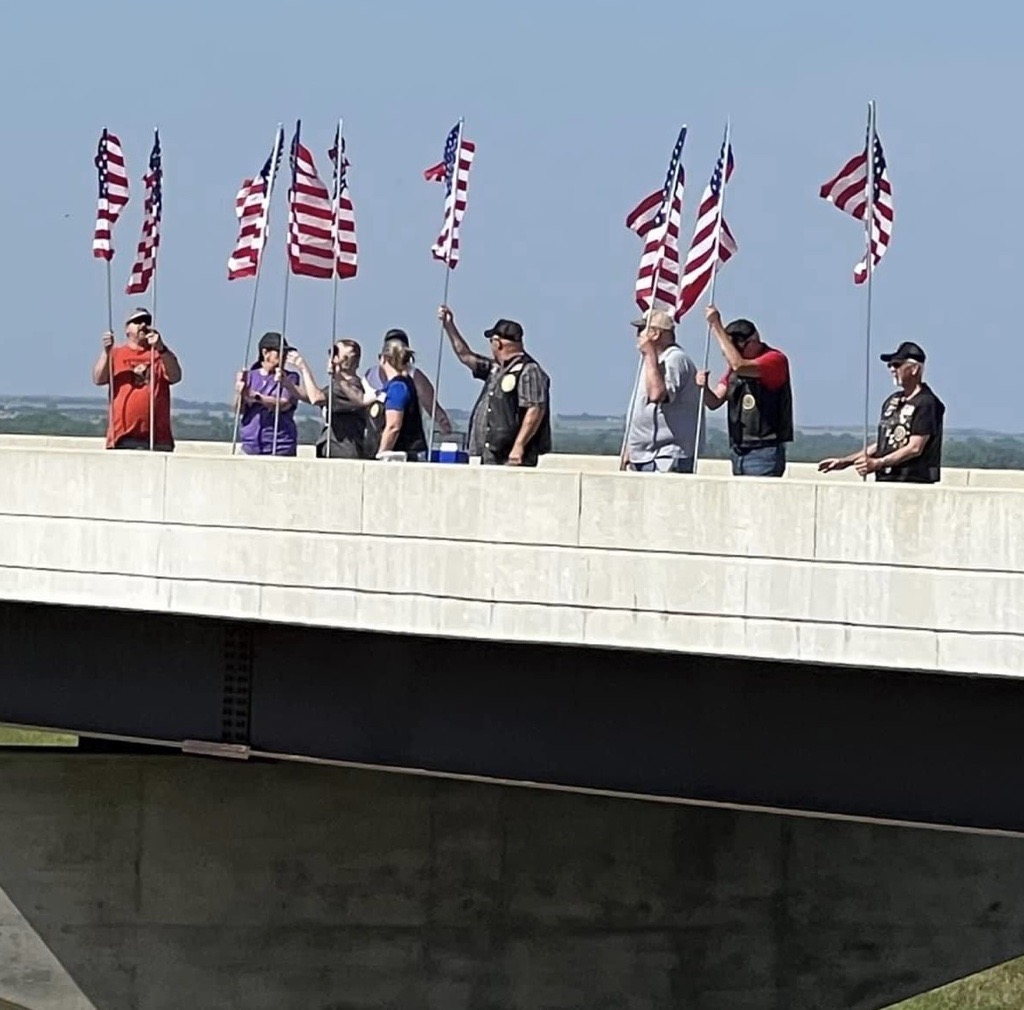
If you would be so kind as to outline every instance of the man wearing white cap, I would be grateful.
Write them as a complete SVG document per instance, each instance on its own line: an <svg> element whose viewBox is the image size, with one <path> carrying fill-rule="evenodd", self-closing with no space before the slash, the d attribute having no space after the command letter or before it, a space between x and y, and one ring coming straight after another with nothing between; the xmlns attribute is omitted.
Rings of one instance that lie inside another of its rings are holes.
<svg viewBox="0 0 1024 1010"><path fill-rule="evenodd" d="M637 345L642 357L642 371L628 419L625 443L620 469L644 472L669 473L693 473L701 390L696 385L696 366L675 340L675 324L671 315L663 311L655 311L631 324L637 329Z"/></svg>
<svg viewBox="0 0 1024 1010"><path fill-rule="evenodd" d="M181 367L174 353L164 344L161 334L152 327L152 315L146 308L137 308L130 313L125 322L126 343L116 347L114 333L108 332L103 335L101 353L93 367L93 382L99 386L112 384L111 403L106 442L107 449L149 449L151 445L150 419L152 410L152 447L159 451L173 451L174 445L171 423L171 405L170 386L182 381Z"/></svg>

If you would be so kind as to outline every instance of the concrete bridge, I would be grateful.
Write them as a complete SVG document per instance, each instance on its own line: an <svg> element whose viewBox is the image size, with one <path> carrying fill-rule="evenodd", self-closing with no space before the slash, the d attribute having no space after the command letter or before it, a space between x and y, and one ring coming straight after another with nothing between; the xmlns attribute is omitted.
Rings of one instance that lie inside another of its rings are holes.
<svg viewBox="0 0 1024 1010"><path fill-rule="evenodd" d="M609 461L551 457L539 471L230 458L222 446L184 446L172 456L105 453L89 443L8 438L0 442L0 722L71 730L94 742L78 753L2 757L0 883L10 905L0 996L31 1007L513 1007L875 1008L1024 951L1020 734L1024 663L1024 482L1017 473L951 471L940 488L881 487L795 468L785 481L728 479L711 463L697 479L614 473Z"/></svg>

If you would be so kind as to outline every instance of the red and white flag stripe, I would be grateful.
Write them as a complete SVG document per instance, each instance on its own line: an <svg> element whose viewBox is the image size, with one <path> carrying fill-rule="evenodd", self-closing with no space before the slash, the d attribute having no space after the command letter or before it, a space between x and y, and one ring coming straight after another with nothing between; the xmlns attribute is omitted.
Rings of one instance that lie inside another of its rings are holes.
<svg viewBox="0 0 1024 1010"><path fill-rule="evenodd" d="M677 322L695 305L707 288L715 271L731 259L738 249L735 239L724 217L724 190L733 172L734 163L731 145L720 155L710 182L702 194L693 239L686 258L678 303L674 312ZM723 159L725 164L724 182L722 177Z"/></svg>
<svg viewBox="0 0 1024 1010"><path fill-rule="evenodd" d="M228 279L232 280L255 276L258 272L261 254L267 239L270 200L283 140L283 130L279 129L272 153L257 176L244 180L235 200L235 210L239 223L239 230L237 240L228 262Z"/></svg>
<svg viewBox="0 0 1024 1010"><path fill-rule="evenodd" d="M334 211L330 193L318 174L312 154L300 141L297 127L291 150L292 183L289 194L288 255L291 271L295 274L323 279L332 278L335 268L334 239Z"/></svg>
<svg viewBox="0 0 1024 1010"><path fill-rule="evenodd" d="M454 269L459 261L460 249L460 227L466 211L470 167L475 156L475 144L463 137L461 122L450 131L446 144L444 161L426 170L423 176L429 181L445 182L447 188L442 229L431 251L434 258L445 263L449 269Z"/></svg>
<svg viewBox="0 0 1024 1010"><path fill-rule="evenodd" d="M626 226L645 240L635 287L636 304L643 310L674 310L679 290L679 236L681 228L684 188L684 177L680 172L666 220L662 223L658 223L663 201L663 191L659 190L641 202L627 218ZM656 278L657 290L653 291Z"/></svg>
<svg viewBox="0 0 1024 1010"><path fill-rule="evenodd" d="M141 238L137 247L136 257L126 289L126 294L141 294L147 291L156 271L162 215L162 158L158 131L155 136L149 163L149 170L143 180L145 189L144 216Z"/></svg>
<svg viewBox="0 0 1024 1010"><path fill-rule="evenodd" d="M339 122L334 144L328 153L334 166L334 190L337 195L334 207L334 226L336 234L336 268L337 276L342 279L349 279L357 275L358 263L358 251L354 208L349 192L347 177L347 172L349 165L345 152L345 142Z"/></svg>
<svg viewBox="0 0 1024 1010"><path fill-rule="evenodd" d="M845 213L861 221L865 219L869 202L869 179L867 149L867 143L863 152L850 159L837 174L820 188L819 195ZM890 242L894 217L893 195L887 169L887 164L880 140L875 133L873 147L873 163L874 195L871 228L871 246L872 270L879 263ZM854 268L854 280L858 285L867 279L867 251Z"/></svg>
<svg viewBox="0 0 1024 1010"><path fill-rule="evenodd" d="M92 248L94 257L110 261L114 255L112 240L113 227L129 199L129 183L122 146L118 137L104 129L100 139L94 163L98 174L98 199L97 214Z"/></svg>
<svg viewBox="0 0 1024 1010"><path fill-rule="evenodd" d="M677 302L680 280L679 242L685 185L685 174L682 163L682 155L688 128L684 125L680 130L674 146L662 188L641 201L626 218L626 226L643 239L644 245L635 285L635 301L642 310L673 310Z"/></svg>

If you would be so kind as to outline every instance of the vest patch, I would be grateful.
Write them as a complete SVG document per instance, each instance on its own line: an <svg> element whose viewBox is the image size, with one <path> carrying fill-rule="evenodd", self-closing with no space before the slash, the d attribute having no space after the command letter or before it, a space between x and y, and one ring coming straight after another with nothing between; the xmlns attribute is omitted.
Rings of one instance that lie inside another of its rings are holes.
<svg viewBox="0 0 1024 1010"><path fill-rule="evenodd" d="M501 381L500 384L502 391L507 393L512 391L515 389L517 380L514 374L509 373L504 376Z"/></svg>

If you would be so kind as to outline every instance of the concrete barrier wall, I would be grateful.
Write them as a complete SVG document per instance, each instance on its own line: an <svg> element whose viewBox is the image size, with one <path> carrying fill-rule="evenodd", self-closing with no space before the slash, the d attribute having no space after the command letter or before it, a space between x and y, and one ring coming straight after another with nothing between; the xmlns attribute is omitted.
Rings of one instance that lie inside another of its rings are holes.
<svg viewBox="0 0 1024 1010"><path fill-rule="evenodd" d="M1018 488L1024 491L1024 470L948 468L943 469L942 487ZM1 434L0 448L41 449L60 449L74 451L105 451L104 440L97 438ZM541 458L540 469L588 473L612 473L618 471L618 457L554 453ZM839 482L862 483L862 479L852 469L828 475L819 474L816 465L811 463L789 463L785 477L789 479L820 481L830 484ZM230 456L230 442L181 441L177 445L176 456ZM700 476L728 476L732 474L729 460L707 459L699 463ZM316 458L312 445L299 445L299 458Z"/></svg>
<svg viewBox="0 0 1024 1010"><path fill-rule="evenodd" d="M956 672L1018 675L1024 668L1024 496L1014 490L910 487L726 478L677 478L632 474L367 463L49 450L0 449L0 596L7 599L122 607L458 637L539 641Z"/></svg>

